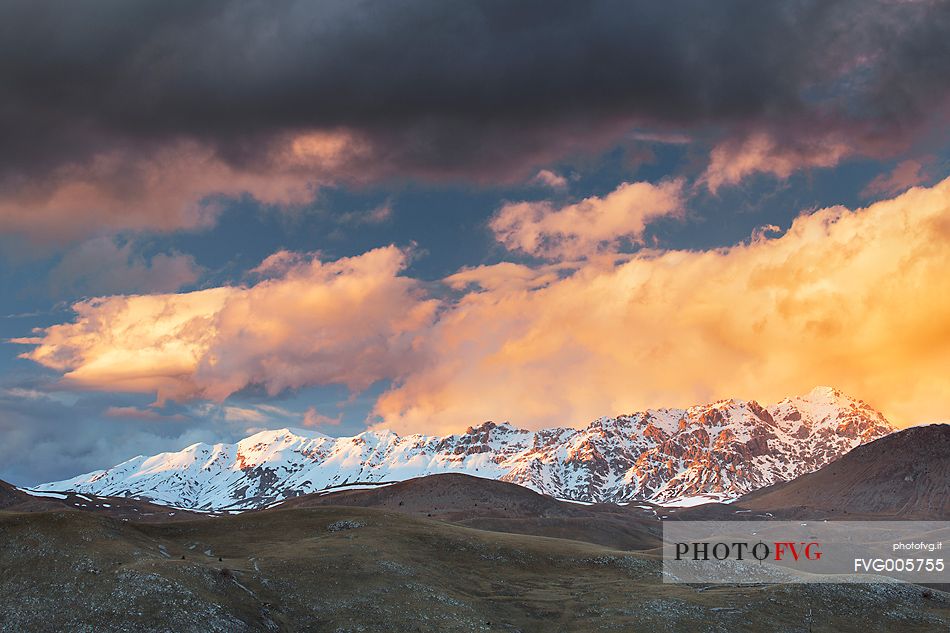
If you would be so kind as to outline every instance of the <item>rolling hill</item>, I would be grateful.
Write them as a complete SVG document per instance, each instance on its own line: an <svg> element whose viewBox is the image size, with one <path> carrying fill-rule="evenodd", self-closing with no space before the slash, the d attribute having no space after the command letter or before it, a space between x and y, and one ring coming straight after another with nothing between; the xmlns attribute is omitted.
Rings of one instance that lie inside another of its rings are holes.
<svg viewBox="0 0 950 633"><path fill-rule="evenodd" d="M464 526L493 531L578 540L624 550L650 549L660 545L661 525L654 509L647 505L583 504L561 501L515 484L460 474L439 474L366 489L330 491L296 497L285 502L277 508L299 508L337 506L373 508L415 516L436 519Z"/></svg>
<svg viewBox="0 0 950 633"><path fill-rule="evenodd" d="M757 510L773 510L784 515L811 516L819 515L891 517L901 519L934 519L947 520L950 516L950 425L937 424L911 428L887 436L857 448L823 468L790 481L761 489L743 496L736 505Z"/></svg>
<svg viewBox="0 0 950 633"><path fill-rule="evenodd" d="M0 570L0 630L46 632L94 630L98 633L129 631L225 632L229 633L319 631L372 633L601 631L738 632L810 631L814 633L888 631L927 633L946 630L950 617L950 596L911 585L800 585L696 587L661 583L659 562L653 552L631 553L576 541L484 531L372 508L326 507L263 511L199 521L164 523L124 522L99 513L68 511L26 513L0 512Z"/></svg>

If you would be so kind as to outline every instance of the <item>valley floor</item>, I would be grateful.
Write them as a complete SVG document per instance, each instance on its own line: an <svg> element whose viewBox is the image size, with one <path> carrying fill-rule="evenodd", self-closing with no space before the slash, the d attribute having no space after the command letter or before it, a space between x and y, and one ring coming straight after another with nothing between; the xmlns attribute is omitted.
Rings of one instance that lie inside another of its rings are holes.
<svg viewBox="0 0 950 633"><path fill-rule="evenodd" d="M950 598L946 593L899 585L816 585L703 588L661 584L656 553L622 551L577 541L491 532L376 509L332 506L271 511L177 523L147 524L78 511L0 513L0 631L115 631L224 632L261 631L404 632L501 631L660 631L941 632L950 631Z"/></svg>

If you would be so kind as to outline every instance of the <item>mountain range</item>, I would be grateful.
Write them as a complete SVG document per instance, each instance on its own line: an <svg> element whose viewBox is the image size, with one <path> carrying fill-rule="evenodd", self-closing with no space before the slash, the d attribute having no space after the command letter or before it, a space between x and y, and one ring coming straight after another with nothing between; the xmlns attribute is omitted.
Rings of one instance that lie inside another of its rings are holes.
<svg viewBox="0 0 950 633"><path fill-rule="evenodd" d="M262 431L233 444L195 444L180 451L134 458L110 468L35 487L36 491L66 491L103 496L130 497L181 508L210 511L259 509L304 494L350 486L378 485L439 473L460 473L515 483L558 498L584 502L648 502L665 505L687 505L715 501L731 501L747 493L815 471L860 445L892 433L895 427L869 405L828 387L819 388L765 407L752 400L729 399L683 409L667 408L597 419L584 428L557 428L529 431L489 421L451 436L400 435L384 429L336 439L311 430L285 429Z"/></svg>
<svg viewBox="0 0 950 633"><path fill-rule="evenodd" d="M351 630L354 621L367 631L549 630L553 624L564 630L596 630L759 631L945 631L950 620L950 595L945 584L882 583L862 586L837 583L723 586L712 590L662 582L657 547L666 521L700 520L947 519L950 425L933 425L894 432L860 446L814 472L743 495L733 503L674 508L644 503L576 503L552 498L512 483L454 472L374 485L342 486L290 497L271 509L237 513L193 513L123 496L100 496L89 493L21 490L0 481L0 570L0 631L111 630L252 631ZM852 415L834 414L843 434L865 426ZM52 587L57 600L36 600Z"/></svg>

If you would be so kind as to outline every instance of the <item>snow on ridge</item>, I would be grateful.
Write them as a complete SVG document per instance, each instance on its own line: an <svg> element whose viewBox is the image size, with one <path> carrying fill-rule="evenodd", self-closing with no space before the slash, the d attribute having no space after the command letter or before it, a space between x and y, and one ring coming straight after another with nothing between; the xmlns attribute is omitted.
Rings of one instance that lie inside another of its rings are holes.
<svg viewBox="0 0 950 633"><path fill-rule="evenodd" d="M48 491L43 491L34 489L22 488L18 489L31 496L38 497L54 498L62 500L69 498L66 494L58 492Z"/></svg>
<svg viewBox="0 0 950 633"><path fill-rule="evenodd" d="M534 432L489 421L449 436L401 435L389 430L368 430L351 437L331 437L312 430L289 428L261 431L232 444L194 444L180 451L136 457L114 467L33 488L40 491L71 491L114 496L136 496L163 504L203 510L261 508L291 497L348 485L381 483L440 473L458 472L512 482L552 496L584 502L646 501L664 505L686 504L701 499L728 501L760 487L784 481L819 468L861 444L894 431L882 414L832 388L817 388L806 394L764 407L755 402L732 399L681 409L656 409L612 418L600 417L584 428L557 427Z"/></svg>

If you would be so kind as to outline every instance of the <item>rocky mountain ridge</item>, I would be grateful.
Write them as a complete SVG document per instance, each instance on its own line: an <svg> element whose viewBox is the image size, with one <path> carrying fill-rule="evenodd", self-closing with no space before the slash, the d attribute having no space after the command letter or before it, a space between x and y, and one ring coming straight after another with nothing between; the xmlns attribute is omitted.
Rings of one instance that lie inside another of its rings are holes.
<svg viewBox="0 0 950 633"><path fill-rule="evenodd" d="M398 435L390 431L366 431L355 436L334 438L310 430L282 429L259 432L234 444L195 444L177 452L139 456L111 468L35 487L42 491L72 491L89 494L134 497L176 507L205 510L243 510L267 507L290 497L340 486L378 484L438 473L455 472L512 482L558 498L587 502L647 501L667 505L688 505L711 501L730 501L759 488L792 479L826 465L858 446L895 431L887 420L867 404L826 386L766 407L755 402L730 399L683 409L657 409L611 418L599 418L583 429L557 428L529 431L491 421L450 436Z"/></svg>

